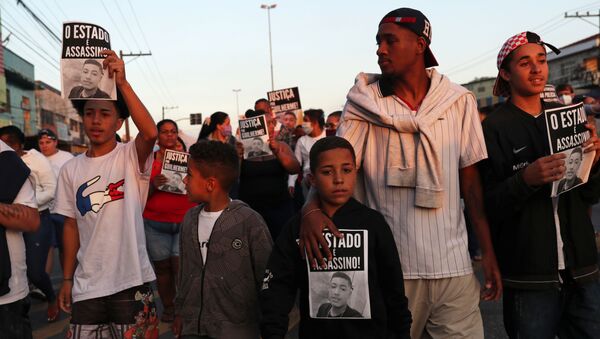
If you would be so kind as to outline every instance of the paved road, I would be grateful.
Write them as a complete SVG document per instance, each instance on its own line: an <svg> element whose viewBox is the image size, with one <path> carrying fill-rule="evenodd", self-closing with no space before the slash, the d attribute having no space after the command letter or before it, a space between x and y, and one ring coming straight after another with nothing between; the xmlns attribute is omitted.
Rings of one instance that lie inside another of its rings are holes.
<svg viewBox="0 0 600 339"><path fill-rule="evenodd" d="M56 322L49 324L46 321L46 304L38 300L33 299L32 302L32 307L30 311L30 315L34 332L34 338L38 339L47 338L57 339L61 338L65 338L66 329L68 325L68 318L66 314L61 314L61 318ZM500 300L499 302L482 302L480 305L484 325L485 337L489 339L503 339L507 338L503 328L502 317L502 304ZM297 328L298 315L297 310L292 312L290 324L290 330L287 339L298 339ZM596 231L600 233L600 204L594 207L592 211L592 218ZM172 333L170 332L168 324L160 323L160 339L173 338ZM57 291L60 286L61 273L59 269L55 268L52 276L52 280ZM476 263L475 267L478 277L482 279L481 271ZM160 306L158 311L162 311ZM57 263L58 258L54 261ZM596 242L599 242L599 237Z"/></svg>

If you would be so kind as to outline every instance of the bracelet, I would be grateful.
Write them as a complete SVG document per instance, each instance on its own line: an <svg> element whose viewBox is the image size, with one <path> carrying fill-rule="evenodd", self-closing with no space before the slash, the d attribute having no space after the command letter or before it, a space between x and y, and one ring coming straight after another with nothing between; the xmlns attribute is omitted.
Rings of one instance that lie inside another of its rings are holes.
<svg viewBox="0 0 600 339"><path fill-rule="evenodd" d="M73 278L71 278L63 277L63 281L73 281Z"/></svg>
<svg viewBox="0 0 600 339"><path fill-rule="evenodd" d="M302 214L302 219L303 219L310 214L317 211L321 211L321 209L320 208L317 208L313 209L309 211L303 215Z"/></svg>

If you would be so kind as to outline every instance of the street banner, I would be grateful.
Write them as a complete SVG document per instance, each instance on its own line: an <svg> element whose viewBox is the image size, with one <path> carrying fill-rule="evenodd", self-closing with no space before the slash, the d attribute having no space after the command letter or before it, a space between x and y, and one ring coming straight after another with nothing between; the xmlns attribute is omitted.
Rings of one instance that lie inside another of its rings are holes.
<svg viewBox="0 0 600 339"><path fill-rule="evenodd" d="M309 273L309 311L311 318L343 319L371 319L368 274L368 230L340 229L339 231L344 235L339 239L326 229L323 234L326 241L333 254L332 261L326 261L326 268L319 266L312 268L307 256L307 265Z"/></svg>
<svg viewBox="0 0 600 339"><path fill-rule="evenodd" d="M551 109L545 110L545 115L547 127L549 145L551 154L562 153L566 154L565 163L566 170L564 176L552 183L551 197L555 197L571 189L587 182L595 154L595 152L584 153L583 143L591 137L590 132L585 126L587 122L585 110L582 102L577 104Z"/></svg>
<svg viewBox="0 0 600 339"><path fill-rule="evenodd" d="M260 115L252 118L240 119L239 121L240 139L244 147L244 159L254 158L273 154L268 144L268 140L269 138L265 115Z"/></svg>
<svg viewBox="0 0 600 339"><path fill-rule="evenodd" d="M294 88L289 88L272 91L267 93L268 99L274 113L289 111L293 111L301 109L301 105L298 87L292 87Z"/></svg>
<svg viewBox="0 0 600 339"><path fill-rule="evenodd" d="M117 100L117 94L115 80L110 78L103 66L104 57L100 52L106 49L111 49L109 33L101 27L90 23L74 22L64 22L63 27L61 65L61 90L63 98L75 100L95 99L100 100Z"/></svg>

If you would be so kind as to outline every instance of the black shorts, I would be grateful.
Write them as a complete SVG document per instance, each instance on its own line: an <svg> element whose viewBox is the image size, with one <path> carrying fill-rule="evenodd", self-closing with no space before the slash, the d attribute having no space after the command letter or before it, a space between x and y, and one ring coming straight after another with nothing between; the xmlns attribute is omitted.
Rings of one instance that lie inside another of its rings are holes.
<svg viewBox="0 0 600 339"><path fill-rule="evenodd" d="M85 300L73 303L71 323L69 337L74 339L95 337L97 335L118 338L122 338L128 335L143 334L156 331L158 335L158 318L152 289L149 283L130 288L108 296Z"/></svg>

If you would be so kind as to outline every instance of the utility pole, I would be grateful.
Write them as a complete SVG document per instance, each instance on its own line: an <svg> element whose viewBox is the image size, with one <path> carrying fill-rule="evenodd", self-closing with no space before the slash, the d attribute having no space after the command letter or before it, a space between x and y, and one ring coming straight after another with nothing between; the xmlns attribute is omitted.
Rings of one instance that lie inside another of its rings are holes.
<svg viewBox="0 0 600 339"><path fill-rule="evenodd" d="M178 106L162 106L162 120L166 119L165 118L165 110L178 109Z"/></svg>
<svg viewBox="0 0 600 339"><path fill-rule="evenodd" d="M153 54L150 52L146 53L142 53L141 51L138 53L125 53L124 54L122 50L119 51L120 59L124 60L122 59L125 57L135 57L146 56L150 56ZM129 117L125 121L125 125L126 139L128 143L130 140Z"/></svg>
<svg viewBox="0 0 600 339"><path fill-rule="evenodd" d="M270 10L276 8L277 4L269 4L271 5L262 4L260 9L265 9L267 10L268 18L268 23L269 45L270 61L271 77L271 83L272 91L274 91L274 82L273 67L272 48L271 29Z"/></svg>
<svg viewBox="0 0 600 339"><path fill-rule="evenodd" d="M580 14L579 12L575 12L575 14L568 14L566 11L564 17L567 18L578 18L591 24L595 26L596 25L584 19L584 18L591 17L598 17L599 19L599 23L597 26L599 28L599 34L600 32L600 11L599 9L598 13L591 13L588 11L584 14Z"/></svg>
<svg viewBox="0 0 600 339"><path fill-rule="evenodd" d="M235 92L236 97L237 117L239 117L239 92L242 90L240 89L234 89L231 91Z"/></svg>

